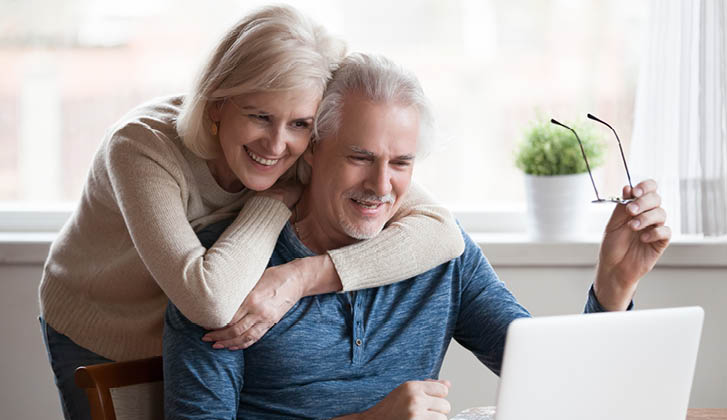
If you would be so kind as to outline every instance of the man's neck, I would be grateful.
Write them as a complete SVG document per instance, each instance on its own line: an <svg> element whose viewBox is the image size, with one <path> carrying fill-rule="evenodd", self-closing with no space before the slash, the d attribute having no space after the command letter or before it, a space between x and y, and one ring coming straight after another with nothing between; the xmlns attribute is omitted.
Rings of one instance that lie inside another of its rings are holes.
<svg viewBox="0 0 727 420"><path fill-rule="evenodd" d="M299 240L312 251L317 254L322 254L331 249L335 249L355 243L359 241L333 229L332 224L324 219L322 211L317 211L311 198L309 188L305 188L302 197L294 209L291 221L295 232Z"/></svg>

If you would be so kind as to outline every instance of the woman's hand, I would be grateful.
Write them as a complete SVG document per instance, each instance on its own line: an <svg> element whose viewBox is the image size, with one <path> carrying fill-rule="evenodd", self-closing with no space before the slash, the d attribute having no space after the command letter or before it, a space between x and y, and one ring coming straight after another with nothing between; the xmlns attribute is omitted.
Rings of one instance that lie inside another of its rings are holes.
<svg viewBox="0 0 727 420"><path fill-rule="evenodd" d="M257 195L269 197L283 202L288 208L292 210L302 195L303 187L301 183L296 179L292 179L282 182L278 182L268 189L257 193Z"/></svg>
<svg viewBox="0 0 727 420"><path fill-rule="evenodd" d="M285 315L290 308L303 296L303 283L296 265L292 262L283 265L267 268L258 282L243 302L230 323L224 328L210 332L203 337L203 341L214 342L213 348L218 349L226 348L230 350L245 349L256 342Z"/></svg>
<svg viewBox="0 0 727 420"><path fill-rule="evenodd" d="M317 294L328 293L341 290L342 286L330 257L325 254L295 260L286 264L268 268L244 301L227 327L210 332L203 337L203 341L214 342L213 348L235 350L247 348L256 342L292 308L302 297Z"/></svg>

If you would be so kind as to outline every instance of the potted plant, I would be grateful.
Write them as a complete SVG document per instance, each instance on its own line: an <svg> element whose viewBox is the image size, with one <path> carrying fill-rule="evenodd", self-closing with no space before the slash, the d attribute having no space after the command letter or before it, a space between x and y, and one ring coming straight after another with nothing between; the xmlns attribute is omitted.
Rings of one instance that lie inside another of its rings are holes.
<svg viewBox="0 0 727 420"><path fill-rule="evenodd" d="M584 232L586 216L593 192L587 169L579 143L572 132L562 127L557 126L541 118L534 122L526 132L516 151L515 165L524 172L527 203L528 231L533 239L547 241L556 241L573 239ZM592 171L604 162L605 146L600 136L591 127L581 123L568 124L578 133Z"/></svg>

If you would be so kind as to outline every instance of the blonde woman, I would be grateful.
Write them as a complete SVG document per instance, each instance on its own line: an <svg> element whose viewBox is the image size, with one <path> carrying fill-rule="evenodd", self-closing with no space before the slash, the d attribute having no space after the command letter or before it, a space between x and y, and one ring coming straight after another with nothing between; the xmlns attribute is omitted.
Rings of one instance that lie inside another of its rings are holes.
<svg viewBox="0 0 727 420"><path fill-rule="evenodd" d="M463 241L452 216L417 189L409 193L403 209L381 235L369 241L265 270L277 239L301 193L294 181L295 163L308 146L318 105L331 72L344 54L344 45L291 7L266 7L244 18L226 33L211 55L189 95L164 98L136 107L110 130L94 158L79 205L52 245L40 285L41 326L66 419L89 418L86 396L72 384L76 366L161 355L163 319L168 299L193 323L217 331L204 338L217 348L244 348L255 341L303 296L340 290L352 290L396 282L425 271L462 253ZM236 217L213 246L206 250L194 231L230 216Z"/></svg>

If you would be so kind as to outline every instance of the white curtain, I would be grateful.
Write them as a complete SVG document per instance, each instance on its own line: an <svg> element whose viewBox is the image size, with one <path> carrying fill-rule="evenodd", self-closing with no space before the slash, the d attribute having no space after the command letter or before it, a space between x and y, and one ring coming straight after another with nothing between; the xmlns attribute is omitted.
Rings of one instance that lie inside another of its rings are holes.
<svg viewBox="0 0 727 420"><path fill-rule="evenodd" d="M664 206L668 213L668 223L676 233L715 236L727 235L727 67L726 9L724 0L652 0L646 52L642 61L637 91L631 153L631 165L637 179L654 178L659 182Z"/></svg>

